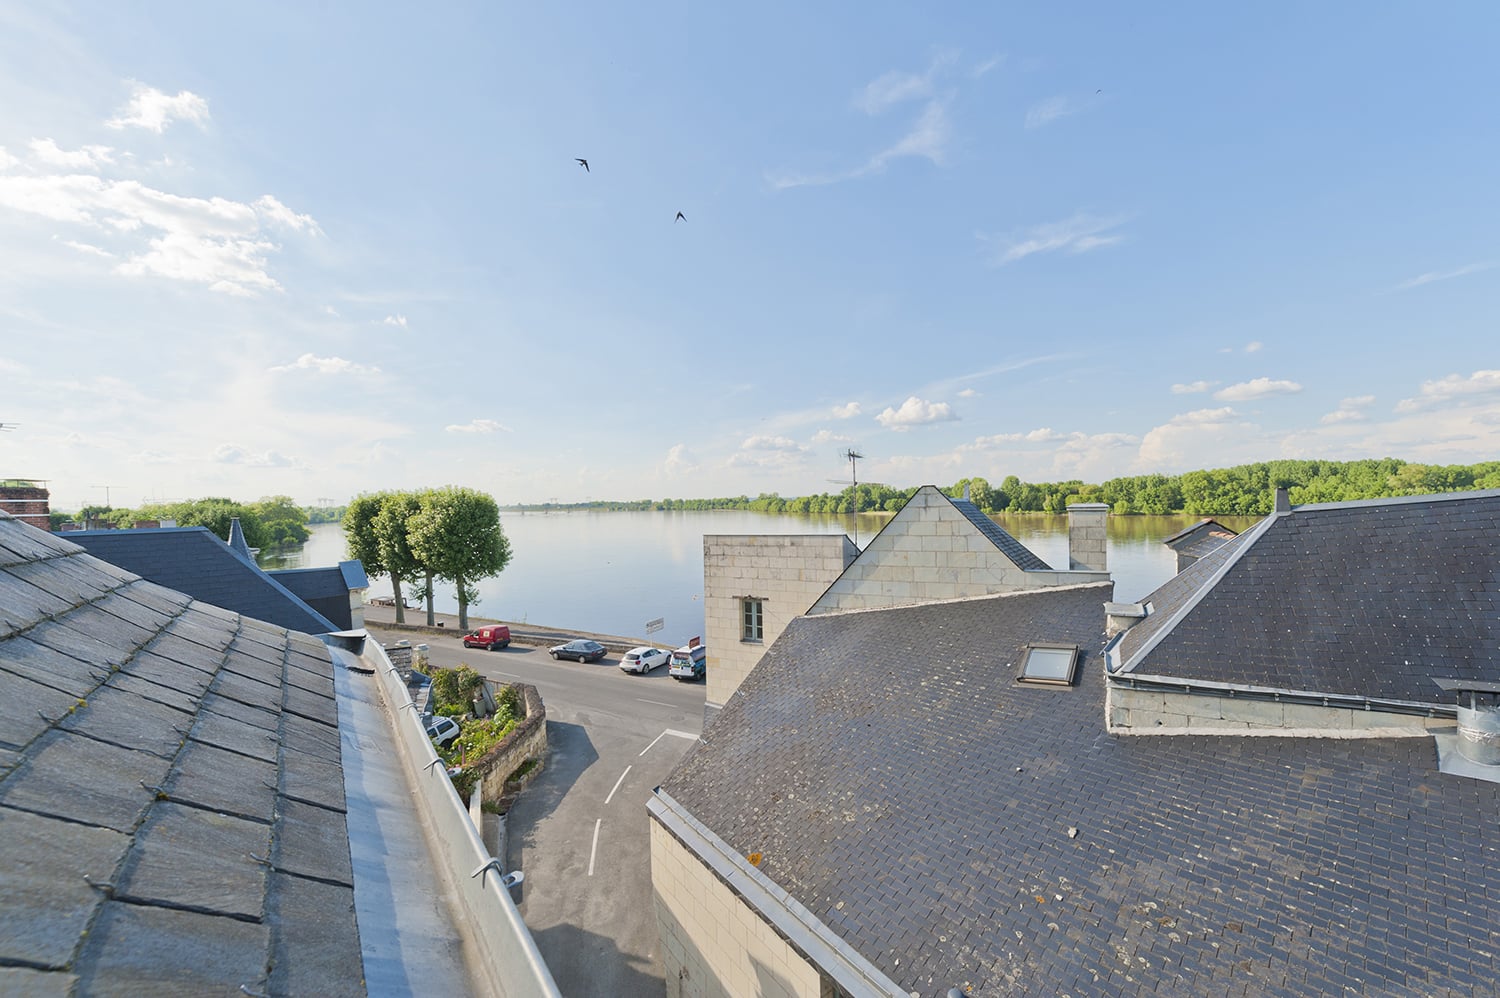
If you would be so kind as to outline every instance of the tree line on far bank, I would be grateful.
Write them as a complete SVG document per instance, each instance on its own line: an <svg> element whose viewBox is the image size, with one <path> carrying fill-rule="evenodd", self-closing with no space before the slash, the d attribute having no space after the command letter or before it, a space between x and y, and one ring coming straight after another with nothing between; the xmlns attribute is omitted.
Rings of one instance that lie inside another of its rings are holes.
<svg viewBox="0 0 1500 998"><path fill-rule="evenodd" d="M255 548L267 548L304 543L310 536L306 524L314 521L311 508L296 506L288 496L271 496L249 503L218 497L176 502L153 503L134 508L90 505L73 514L54 512L50 514L51 529L56 531L62 523L71 521L87 525L106 523L122 529L141 521L172 521L178 526L204 526L223 540L228 541L232 519L238 518L248 546Z"/></svg>
<svg viewBox="0 0 1500 998"><path fill-rule="evenodd" d="M347 506L342 522L351 558L360 560L368 576L387 576L391 578L397 623L404 623L406 595L425 602L427 625L434 625L434 587L437 580L453 583L457 592L460 628L468 630L468 608L480 601L476 581L502 572L512 557L511 546L500 525L498 504L487 494L466 488L449 487L416 491L386 491L358 496Z"/></svg>
<svg viewBox="0 0 1500 998"><path fill-rule="evenodd" d="M1154 474L1116 478L1095 485L1075 479L1057 482L1029 483L1008 475L997 488L983 478L965 478L942 490L953 498L961 498L967 485L971 501L985 513L1064 513L1069 503L1105 502L1115 514L1187 514L1203 516L1265 516L1272 511L1275 487L1288 486L1291 503L1333 502L1492 488L1500 488L1500 460L1470 465L1424 465L1390 458L1352 461L1281 460L1173 475ZM773 493L709 499L674 499L525 506L546 509L579 508L631 510L747 510L777 513L843 514L899 511L919 487L896 489L877 483L862 483L839 492L786 498Z"/></svg>

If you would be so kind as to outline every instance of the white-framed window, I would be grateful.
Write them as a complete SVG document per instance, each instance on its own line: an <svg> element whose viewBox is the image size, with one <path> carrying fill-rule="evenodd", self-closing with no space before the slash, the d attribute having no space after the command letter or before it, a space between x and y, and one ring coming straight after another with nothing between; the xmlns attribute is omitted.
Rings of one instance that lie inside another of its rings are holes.
<svg viewBox="0 0 1500 998"><path fill-rule="evenodd" d="M1045 685L1070 686L1075 678L1079 650L1076 645L1033 643L1026 647L1022 668L1017 678L1019 682Z"/></svg>
<svg viewBox="0 0 1500 998"><path fill-rule="evenodd" d="M742 599L742 641L749 642L761 642L764 638L764 600L759 598L747 597Z"/></svg>

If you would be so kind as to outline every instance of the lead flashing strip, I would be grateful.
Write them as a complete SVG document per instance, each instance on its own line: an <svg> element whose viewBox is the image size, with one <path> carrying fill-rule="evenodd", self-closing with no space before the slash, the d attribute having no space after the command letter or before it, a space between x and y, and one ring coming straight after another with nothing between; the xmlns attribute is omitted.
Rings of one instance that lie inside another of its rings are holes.
<svg viewBox="0 0 1500 998"><path fill-rule="evenodd" d="M659 787L647 803L648 812L698 857L781 935L853 998L884 998L908 993L837 936L809 910L742 857Z"/></svg>
<svg viewBox="0 0 1500 998"><path fill-rule="evenodd" d="M1457 705L1365 697L1358 695L1296 690L1203 680L1186 680L1174 676L1120 674L1107 677L1111 685L1129 689L1181 691L1190 694L1197 692L1256 700L1272 700L1280 702L1436 717L1456 717Z"/></svg>

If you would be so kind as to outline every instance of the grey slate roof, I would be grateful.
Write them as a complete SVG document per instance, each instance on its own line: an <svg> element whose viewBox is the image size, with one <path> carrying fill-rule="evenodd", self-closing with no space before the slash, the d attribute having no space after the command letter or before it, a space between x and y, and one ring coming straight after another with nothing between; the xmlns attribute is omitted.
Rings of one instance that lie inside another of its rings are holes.
<svg viewBox="0 0 1500 998"><path fill-rule="evenodd" d="M966 517L986 537L1019 568L1029 571L1035 570L1050 571L1049 565L985 514L970 500L951 500L954 507Z"/></svg>
<svg viewBox="0 0 1500 998"><path fill-rule="evenodd" d="M86 554L81 547L0 514L0 727L0 992L146 994L363 994L331 655L319 640L200 602Z"/></svg>
<svg viewBox="0 0 1500 998"><path fill-rule="evenodd" d="M233 549L203 526L133 530L70 531L67 538L93 555L163 586L191 595L196 599L287 628L315 635L341 629L260 568L250 557Z"/></svg>
<svg viewBox="0 0 1500 998"><path fill-rule="evenodd" d="M1149 597L1157 612L1124 636L1120 648L1122 672L1423 703L1452 702L1431 680L1437 678L1500 680L1500 490L1476 492L1294 507L1290 513L1276 514L1198 562Z"/></svg>
<svg viewBox="0 0 1500 998"><path fill-rule="evenodd" d="M1432 741L1110 736L1105 730L1101 645L1106 584L797 619L787 628L662 788L740 855L762 854L759 871L809 909L834 933L912 994L943 995L953 986L975 995L1297 995L1343 993L1421 996L1493 993L1500 971L1500 841L1500 785L1439 775ZM1087 649L1076 687L1062 689L1019 685L1014 672L1024 642L1073 641Z"/></svg>
<svg viewBox="0 0 1500 998"><path fill-rule="evenodd" d="M1200 558L1215 549L1227 540L1237 536L1237 532L1210 518L1206 518L1191 526L1163 540L1162 543L1171 548L1180 556Z"/></svg>

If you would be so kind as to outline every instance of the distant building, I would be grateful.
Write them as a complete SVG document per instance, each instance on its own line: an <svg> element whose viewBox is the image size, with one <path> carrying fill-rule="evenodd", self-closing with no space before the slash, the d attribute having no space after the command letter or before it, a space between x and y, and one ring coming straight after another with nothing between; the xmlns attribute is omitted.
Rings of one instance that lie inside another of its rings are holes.
<svg viewBox="0 0 1500 998"><path fill-rule="evenodd" d="M1130 628L1106 640L1110 584L1097 582L800 616L789 624L650 802L653 881L669 994L888 995L1492 995L1500 976L1500 865L1494 861L1500 798L1500 491L1292 507L1281 497L1274 515L1223 544L1143 600Z"/></svg>
<svg viewBox="0 0 1500 998"><path fill-rule="evenodd" d="M883 607L1108 579L1104 504L1081 504L1070 507L1070 568L1054 570L966 499L952 499L934 486L923 486L861 552L845 535L709 535L704 538L705 632L710 664L707 673L706 722L718 712L790 621L801 615Z"/></svg>
<svg viewBox="0 0 1500 998"><path fill-rule="evenodd" d="M1179 573L1226 542L1237 536L1237 532L1211 519L1205 519L1165 539L1163 543L1176 553L1176 569Z"/></svg>

